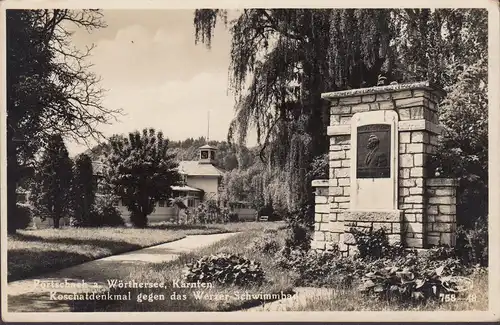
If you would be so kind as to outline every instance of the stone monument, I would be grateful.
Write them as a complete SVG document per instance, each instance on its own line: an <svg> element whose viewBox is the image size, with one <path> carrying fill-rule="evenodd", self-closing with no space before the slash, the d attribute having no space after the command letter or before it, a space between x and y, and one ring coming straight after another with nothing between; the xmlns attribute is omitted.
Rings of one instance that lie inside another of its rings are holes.
<svg viewBox="0 0 500 325"><path fill-rule="evenodd" d="M420 82L349 90L322 94L322 98L330 102L330 125L327 131L330 140L329 157L329 180L314 180L312 184L316 194L315 219L315 231L311 248L318 250L330 249L336 244L344 255L349 255L356 251L355 239L351 232L352 228L368 230L384 228L391 243L400 242L410 248L425 248L435 245L445 245L454 246L456 225L456 191L457 181L453 179L435 178L428 159L436 152L437 137L441 131L438 120L438 102L446 93L429 82Z"/></svg>

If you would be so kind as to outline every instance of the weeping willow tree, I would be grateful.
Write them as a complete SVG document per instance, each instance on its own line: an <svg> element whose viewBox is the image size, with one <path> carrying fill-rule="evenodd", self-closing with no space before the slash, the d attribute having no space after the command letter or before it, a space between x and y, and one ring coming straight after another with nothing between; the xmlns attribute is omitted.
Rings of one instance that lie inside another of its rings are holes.
<svg viewBox="0 0 500 325"><path fill-rule="evenodd" d="M261 157L268 167L262 176L267 198L291 211L312 203L312 192L309 186L311 165L314 158L327 153L328 145L326 127L329 122L329 111L320 98L321 92L376 86L379 75L385 75L389 81L405 82L430 79L443 87L452 84L457 75L451 67L455 64L464 64L466 56L460 46L464 41L464 31L470 32L473 28L470 23L485 13L477 14L470 10L386 9L247 9L236 12L222 10L195 10L194 21L196 42L200 42L210 48L216 25L221 22L229 29L232 36L229 76L229 87L236 99L236 113L229 130L228 139L244 144L250 129L254 128L257 132L258 141L262 148ZM468 45L479 42L478 35L485 30L476 33L477 38Z"/></svg>

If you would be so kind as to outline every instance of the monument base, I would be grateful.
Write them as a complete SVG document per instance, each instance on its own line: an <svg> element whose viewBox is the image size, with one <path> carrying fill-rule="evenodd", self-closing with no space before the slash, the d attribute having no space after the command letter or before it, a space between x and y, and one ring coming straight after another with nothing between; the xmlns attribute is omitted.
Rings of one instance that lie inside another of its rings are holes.
<svg viewBox="0 0 500 325"><path fill-rule="evenodd" d="M343 213L344 229L343 243L340 243L339 247L343 255L353 255L357 250L356 241L353 232L353 228L363 232L376 231L383 228L390 244L402 242L402 226L403 215L401 210L348 210Z"/></svg>

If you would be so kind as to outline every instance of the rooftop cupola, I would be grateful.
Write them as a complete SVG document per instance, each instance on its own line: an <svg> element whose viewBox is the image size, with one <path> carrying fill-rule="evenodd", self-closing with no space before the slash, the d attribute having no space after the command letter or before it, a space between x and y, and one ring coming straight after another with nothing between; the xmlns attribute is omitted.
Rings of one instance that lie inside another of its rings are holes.
<svg viewBox="0 0 500 325"><path fill-rule="evenodd" d="M215 164L215 152L218 149L207 144L199 148L199 163L202 164Z"/></svg>

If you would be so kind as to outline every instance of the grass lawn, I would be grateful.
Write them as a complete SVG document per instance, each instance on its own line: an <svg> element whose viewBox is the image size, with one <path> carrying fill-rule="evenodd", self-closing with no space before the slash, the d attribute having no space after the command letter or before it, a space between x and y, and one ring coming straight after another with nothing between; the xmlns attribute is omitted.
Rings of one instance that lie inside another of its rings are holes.
<svg viewBox="0 0 500 325"><path fill-rule="evenodd" d="M163 224L153 225L145 229L123 228L72 228L29 230L19 230L16 235L8 235L8 281L23 279L41 274L48 271L55 270L112 255L180 239L188 235L208 234L265 229L267 228L276 229L283 226L283 222L243 222L245 223L201 225L171 225Z"/></svg>
<svg viewBox="0 0 500 325"><path fill-rule="evenodd" d="M193 253L181 255L179 259L171 262L153 265L147 267L133 266L128 266L130 275L125 281L133 280L140 283L165 283L165 288L159 289L115 289L110 292L114 294L125 294L130 291L132 300L128 301L121 301L99 306L97 311L112 311L116 312L149 311L226 311L235 310L256 305L261 297L252 297L251 295L283 293L288 294L293 288L293 277L275 265L274 254L267 254L257 250L252 245L254 241L270 235L258 229L238 234ZM176 280L180 280L185 264L193 261L205 255L216 254L221 252L236 254L260 262L268 282L260 286L240 288L217 285L210 289L178 288L172 282ZM156 295L158 300L138 302L136 297L141 294ZM277 230L276 237L284 241L283 230ZM197 294L203 292L213 296L196 299Z"/></svg>
<svg viewBox="0 0 500 325"><path fill-rule="evenodd" d="M257 222L254 221L250 222L240 222L221 224L193 225L177 225L163 222L151 224L148 228L153 229L181 230L189 230L191 234L197 234L196 231L200 231L200 234L207 233L241 232L250 231L261 231L267 229L273 229L277 230L285 227L285 222L281 221L267 222Z"/></svg>
<svg viewBox="0 0 500 325"><path fill-rule="evenodd" d="M488 274L478 274L472 277L473 282L473 286L472 290L461 294L456 297L465 298L472 298L470 302L465 300L452 302L436 301L429 301L425 303L413 304L406 304L394 301L384 301L367 297L354 289L338 290L333 290L328 294L318 295L313 295L293 305L287 306L286 311L468 311L488 311Z"/></svg>

